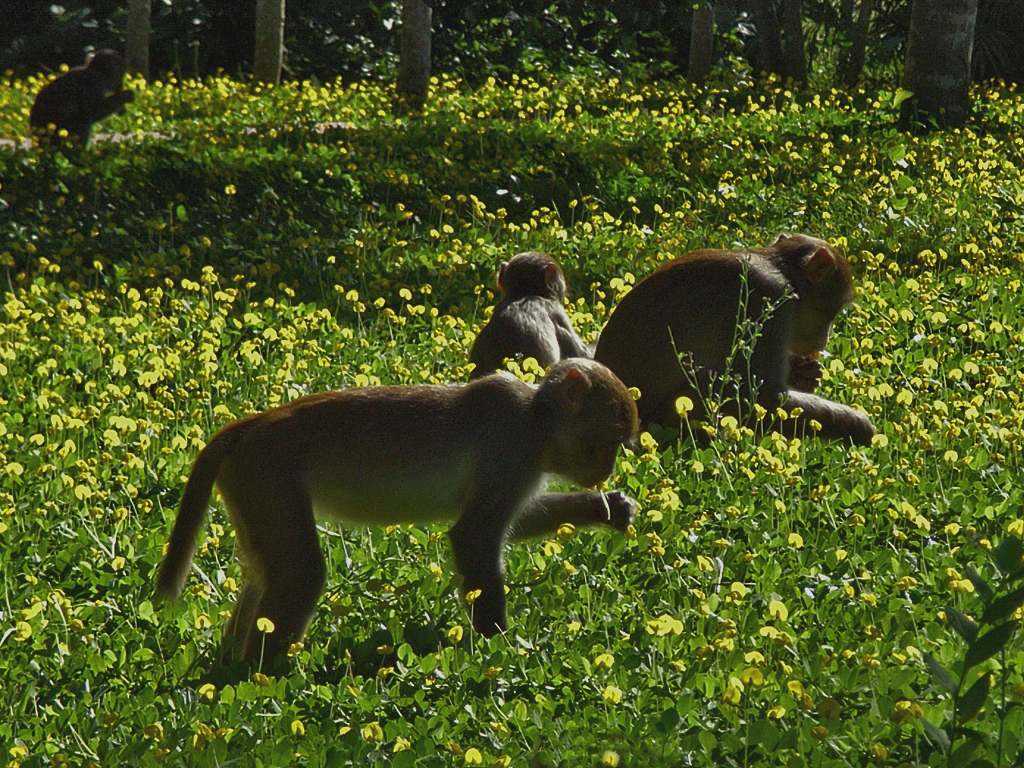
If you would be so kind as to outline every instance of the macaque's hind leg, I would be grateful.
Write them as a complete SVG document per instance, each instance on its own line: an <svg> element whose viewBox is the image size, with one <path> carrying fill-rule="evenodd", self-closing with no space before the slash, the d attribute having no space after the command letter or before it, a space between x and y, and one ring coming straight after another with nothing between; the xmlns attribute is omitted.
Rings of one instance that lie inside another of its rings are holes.
<svg viewBox="0 0 1024 768"><path fill-rule="evenodd" d="M775 428L789 437L801 437L815 433L810 424L812 420L819 423L821 437L833 439L848 439L858 445L869 445L875 432L874 426L866 415L845 405L831 401L813 394L790 390L782 407L789 411L798 407L803 411L799 416L780 423Z"/></svg>
<svg viewBox="0 0 1024 768"><path fill-rule="evenodd" d="M240 651L249 628L255 621L255 611L259 603L262 591L258 584L249 582L244 584L232 613L231 617L225 627L225 642Z"/></svg>
<svg viewBox="0 0 1024 768"><path fill-rule="evenodd" d="M279 492L266 494L255 509L249 504L247 517L273 518L276 524L253 526L262 532L248 543L247 552L262 575L265 586L250 616L244 644L244 657L251 662L282 657L290 645L302 638L314 614L317 600L323 590L326 580L326 567L317 536L311 505L302 493L285 494ZM264 632L257 627L260 618L268 618L273 624L273 632Z"/></svg>

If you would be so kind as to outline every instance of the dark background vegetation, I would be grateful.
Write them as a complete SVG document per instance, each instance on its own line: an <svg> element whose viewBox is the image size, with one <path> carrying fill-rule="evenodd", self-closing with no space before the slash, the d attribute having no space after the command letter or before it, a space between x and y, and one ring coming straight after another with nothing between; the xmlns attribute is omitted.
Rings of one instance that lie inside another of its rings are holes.
<svg viewBox="0 0 1024 768"><path fill-rule="evenodd" d="M584 67L625 71L636 64L667 75L686 72L692 5L681 0L499 0L436 0L434 7L433 70L458 74L472 82L537 68L561 70ZM346 79L393 75L397 53L397 2L386 0L288 0L286 30L286 75L293 78ZM151 54L154 73L172 72L189 77L223 71L231 75L250 71L253 46L254 2L240 0L165 0L153 4ZM125 7L121 0L67 0L61 3L9 2L0 36L0 70L22 75L80 61L88 47L122 47ZM980 0L974 56L975 78L1024 79L1024 4L1019 0ZM910 0L878 0L867 50L868 73L898 66L909 23ZM818 57L834 57L846 43L841 32L841 0L809 0L803 4L808 65L814 71ZM718 57L753 58L755 32L742 0L715 3ZM817 63L817 71L828 70L826 61Z"/></svg>

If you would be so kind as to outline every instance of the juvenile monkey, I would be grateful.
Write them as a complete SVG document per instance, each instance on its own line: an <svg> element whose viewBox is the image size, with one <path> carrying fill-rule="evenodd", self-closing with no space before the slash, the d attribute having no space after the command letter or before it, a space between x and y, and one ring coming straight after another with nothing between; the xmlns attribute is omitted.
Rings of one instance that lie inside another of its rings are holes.
<svg viewBox="0 0 1024 768"><path fill-rule="evenodd" d="M473 627L486 637L507 628L502 553L507 538L518 539L554 531L564 522L580 526L603 524L625 531L635 514L636 502L625 494L589 492L539 494L543 474L552 473L589 488L610 476L619 446L633 439L637 430L636 406L622 383L602 365L576 358L556 364L538 386L528 385L503 372L460 386L371 387L315 394L229 424L214 435L194 463L156 583L157 598L175 598L183 588L211 491L216 482L234 526L244 585L226 632L240 643L244 657L251 662L264 653L274 657L303 636L326 580L324 559L318 543L314 514L358 524L386 524L454 520L449 532L456 570L463 576L463 592L480 590L471 606ZM259 617L271 618L277 630L263 638L255 624Z"/></svg>
<svg viewBox="0 0 1024 768"><path fill-rule="evenodd" d="M789 435L812 434L809 423L812 418L822 425L821 436L849 439L858 444L869 443L875 429L865 414L812 394L789 387L791 356L801 361L796 384L813 390L820 370L813 359L825 348L835 315L853 299L852 275L846 259L823 240L803 235L781 235L770 247L744 251L700 250L667 263L632 289L614 310L600 336L594 358L608 366L626 385L640 388L639 413L642 421L673 425L680 421L674 405L678 397L686 394L695 404L694 418L702 417L701 403L715 383L734 382L732 407L738 413L749 414L754 401L772 412L779 404L788 411L800 406L802 413L798 417L774 422L772 427ZM734 353L734 343L740 339L741 325L754 327L749 350Z"/></svg>
<svg viewBox="0 0 1024 768"><path fill-rule="evenodd" d="M543 252L528 251L516 255L510 260L501 264L497 276L497 283L504 296L471 347L470 359L476 366L470 376L471 380L487 375L501 368L505 359L533 357L545 368L562 359L570 357L592 357L592 351L577 335L563 306L567 288L563 272L555 260Z"/></svg>
<svg viewBox="0 0 1024 768"><path fill-rule="evenodd" d="M103 49L92 54L82 66L75 67L50 82L39 91L30 112L30 123L33 133L41 144L57 143L57 130L66 129L72 141L84 147L88 141L92 124L117 111L135 98L131 91L122 89L124 66L121 56L113 50Z"/></svg>

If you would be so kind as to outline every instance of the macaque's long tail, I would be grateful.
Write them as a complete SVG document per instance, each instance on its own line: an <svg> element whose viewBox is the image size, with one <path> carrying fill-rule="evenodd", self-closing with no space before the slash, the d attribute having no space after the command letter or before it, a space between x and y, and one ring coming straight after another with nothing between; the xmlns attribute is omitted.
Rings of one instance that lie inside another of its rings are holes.
<svg viewBox="0 0 1024 768"><path fill-rule="evenodd" d="M200 452L196 459L186 484L180 506L163 561L160 566L155 589L155 598L159 601L176 599L183 589L196 548L196 539L203 522L211 493L222 463L244 432L247 422L243 421L217 433Z"/></svg>

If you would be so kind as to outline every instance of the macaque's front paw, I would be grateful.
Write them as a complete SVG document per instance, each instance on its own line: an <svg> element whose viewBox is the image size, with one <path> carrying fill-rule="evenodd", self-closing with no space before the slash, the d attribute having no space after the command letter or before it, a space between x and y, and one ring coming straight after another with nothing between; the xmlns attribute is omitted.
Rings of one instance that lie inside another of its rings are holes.
<svg viewBox="0 0 1024 768"><path fill-rule="evenodd" d="M506 608L506 603L503 583L483 589L475 598L470 606L474 629L484 637L490 637L507 629ZM469 594L475 590L468 590Z"/></svg>
<svg viewBox="0 0 1024 768"><path fill-rule="evenodd" d="M638 506L636 500L620 491L612 491L604 495L608 508L609 517L607 521L610 526L624 533L633 522Z"/></svg>
<svg viewBox="0 0 1024 768"><path fill-rule="evenodd" d="M816 389L822 374L822 368L820 362L816 359L804 356L790 355L789 370L789 386L793 389L804 392L813 393Z"/></svg>

